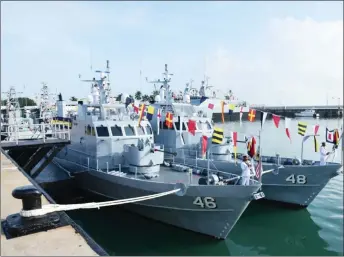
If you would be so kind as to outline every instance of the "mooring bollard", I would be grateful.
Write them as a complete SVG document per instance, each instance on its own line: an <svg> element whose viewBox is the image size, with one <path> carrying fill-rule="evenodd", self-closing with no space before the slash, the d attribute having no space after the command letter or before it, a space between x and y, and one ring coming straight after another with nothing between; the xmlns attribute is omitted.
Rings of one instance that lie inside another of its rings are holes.
<svg viewBox="0 0 344 257"><path fill-rule="evenodd" d="M41 209L42 207L42 203L41 199L42 193L37 189L33 186L24 186L16 188L12 192L12 196L17 199L21 199L22 201L22 209L24 210L28 210Z"/></svg>
<svg viewBox="0 0 344 257"><path fill-rule="evenodd" d="M22 236L48 230L59 227L67 225L65 221L61 221L59 214L54 212L43 215L30 217L22 217L19 212L8 216L5 221L2 222L3 231L7 238L8 239ZM16 188L12 191L12 195L14 198L22 200L22 210L26 211L37 210L42 208L42 202L41 198L42 194L35 186L30 185Z"/></svg>

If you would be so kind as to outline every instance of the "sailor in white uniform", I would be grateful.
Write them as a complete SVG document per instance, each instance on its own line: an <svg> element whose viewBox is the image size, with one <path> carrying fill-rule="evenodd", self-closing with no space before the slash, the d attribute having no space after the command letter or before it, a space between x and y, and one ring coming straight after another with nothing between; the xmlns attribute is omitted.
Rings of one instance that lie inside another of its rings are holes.
<svg viewBox="0 0 344 257"><path fill-rule="evenodd" d="M322 166L326 165L326 162L327 156L331 153L327 152L326 147L326 146L325 142L322 142L322 146L320 148L320 165Z"/></svg>
<svg viewBox="0 0 344 257"><path fill-rule="evenodd" d="M241 175L242 179L241 180L241 185L249 185L250 179L250 174L251 164L248 163L248 160L246 155L243 156L243 161L241 163L242 174Z"/></svg>

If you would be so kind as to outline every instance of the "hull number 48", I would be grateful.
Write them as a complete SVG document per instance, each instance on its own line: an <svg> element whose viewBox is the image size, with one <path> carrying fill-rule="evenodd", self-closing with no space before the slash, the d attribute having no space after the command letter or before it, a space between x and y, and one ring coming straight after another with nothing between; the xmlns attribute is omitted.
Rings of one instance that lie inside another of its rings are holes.
<svg viewBox="0 0 344 257"><path fill-rule="evenodd" d="M306 176L304 175L296 175L292 174L286 178L286 181L291 183L294 184L306 184L307 182Z"/></svg>

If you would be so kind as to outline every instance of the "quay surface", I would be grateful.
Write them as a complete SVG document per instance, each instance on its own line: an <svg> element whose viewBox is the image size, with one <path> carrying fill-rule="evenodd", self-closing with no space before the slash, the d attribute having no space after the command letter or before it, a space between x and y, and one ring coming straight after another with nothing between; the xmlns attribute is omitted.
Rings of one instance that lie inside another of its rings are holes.
<svg viewBox="0 0 344 257"><path fill-rule="evenodd" d="M60 212L60 217L66 221L68 225L42 232L31 234L10 239L6 238L2 226L1 229L1 256L23 256L27 255L40 256L99 256L97 255L105 256L108 254L98 245L76 224L72 221L66 213ZM51 203L55 203L47 193L31 178L1 149L1 219L5 220L7 216L19 212L23 206L21 200L13 198L12 191L18 187L28 185L34 185L38 190L42 192L42 205Z"/></svg>

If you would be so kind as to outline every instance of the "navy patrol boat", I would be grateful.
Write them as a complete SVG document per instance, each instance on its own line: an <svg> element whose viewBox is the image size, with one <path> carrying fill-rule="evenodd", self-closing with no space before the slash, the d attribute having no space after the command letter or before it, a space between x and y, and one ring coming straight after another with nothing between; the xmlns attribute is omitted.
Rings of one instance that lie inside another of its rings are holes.
<svg viewBox="0 0 344 257"><path fill-rule="evenodd" d="M175 102L172 96L172 92L170 88L171 75L168 70L167 64L165 64L165 71L163 74L164 78L147 82L160 85L160 94L155 97L155 102L151 105L154 109L154 114L150 122L155 135L155 142L164 145L165 149L173 151L176 149L181 149L178 153L178 157L182 157L185 150L185 156L188 157L202 156L200 145L204 139L203 136L207 136L207 145L210 147L213 154L228 156L229 152L227 145L212 145L212 141L216 140L211 138L214 132L213 122L211 118L213 114L212 110L209 109L205 111L201 110L196 110L194 105L190 105L190 94L184 93L182 101ZM192 120L195 124L193 134L189 132L189 121ZM169 128L166 124L166 118L169 113L171 116L171 125ZM215 131L220 134L224 132L215 127ZM199 150L198 154L195 152Z"/></svg>
<svg viewBox="0 0 344 257"><path fill-rule="evenodd" d="M167 65L165 65L164 79L151 81L149 83L161 84L160 95L156 97L155 102L153 105L155 114L151 122L155 137L156 142L164 144L166 150L170 152L177 152L176 157L165 153L165 159L173 159L174 162L192 167L203 168L209 167L215 170L234 173L238 175L242 173L240 165L243 156L242 152L237 154L237 161L234 157L232 136L225 137L223 129L214 127L211 119L212 115L212 111L208 109L207 111L198 111L190 103L190 98L188 94L188 90L184 91L183 102L174 102L170 88L171 75L167 69ZM332 178L338 175L342 165L338 163L328 162L326 166L319 166L319 162L315 162L310 160L294 160L294 158L281 157L278 155L274 156L261 156L262 168L260 179L263 183L262 190L264 192L266 200L271 200L304 207L309 205ZM173 113L173 127L167 128L164 122L166 112ZM190 119L196 121L196 129L193 136L188 130L188 122ZM202 150L202 144L207 144L209 150L204 157ZM157 114L160 109L161 115L160 119ZM253 176L256 172L252 170ZM205 135L208 139L204 140ZM246 143L244 140L240 143Z"/></svg>
<svg viewBox="0 0 344 257"><path fill-rule="evenodd" d="M150 122L142 118L132 111L132 106L125 104L128 100L123 98L121 103L115 104L106 103L104 85L108 84L108 71L102 73L100 79L91 79L93 91L99 91L94 96L93 102L88 104L79 101L77 115L72 118L71 143L54 158L54 162L61 168L73 175L81 188L92 193L111 199L123 199L156 193L166 192L179 187L179 193L158 198L124 205L124 207L149 218L189 230L221 239L225 239L251 201L262 197L262 192L257 193L262 184L255 180L251 180L250 186L242 186L238 184L240 177L236 175L222 173L208 169L197 170L164 161L164 145L154 143L154 135ZM64 103L59 103L58 107L63 109ZM63 112L58 110L60 116Z"/></svg>
<svg viewBox="0 0 344 257"><path fill-rule="evenodd" d="M298 206L301 207L307 207L316 197L327 184L330 180L340 174L340 170L343 164L328 161L326 166L320 166L318 161L300 159L282 157L278 154L275 156L269 156L261 155L261 161L263 170L270 170L271 172L262 171L259 179L263 184L262 189L265 195L265 200L271 200ZM237 154L237 161L234 158L232 137L226 140L221 139L219 143L222 147L222 155L210 153L205 159L197 157L196 153L201 148L201 144L195 149L183 150L179 149L174 161L178 163L185 163L192 166L204 167L208 167L208 156L210 160L210 168L217 169L225 172L230 170L232 173L241 174L240 164L244 154L240 153ZM227 151L223 150L225 146L227 146ZM188 154L190 158L186 157ZM178 159L178 153L180 157ZM281 169L277 167L283 167Z"/></svg>

